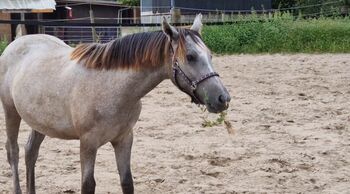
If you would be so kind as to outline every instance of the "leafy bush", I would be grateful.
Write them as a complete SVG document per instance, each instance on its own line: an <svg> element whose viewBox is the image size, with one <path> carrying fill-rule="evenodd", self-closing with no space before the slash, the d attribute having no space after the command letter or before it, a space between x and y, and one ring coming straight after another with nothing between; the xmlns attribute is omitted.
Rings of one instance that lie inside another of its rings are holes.
<svg viewBox="0 0 350 194"><path fill-rule="evenodd" d="M338 18L334 19L328 18L324 18L304 20L302 19L294 20L292 15L284 15L270 16L269 20L261 21L239 22L235 24L229 24L221 26L205 26L203 30L203 39L208 46L213 52L221 54L244 53L276 53L280 52L289 53L303 52L308 53L329 53L342 52L340 53L350 52L350 18Z"/></svg>

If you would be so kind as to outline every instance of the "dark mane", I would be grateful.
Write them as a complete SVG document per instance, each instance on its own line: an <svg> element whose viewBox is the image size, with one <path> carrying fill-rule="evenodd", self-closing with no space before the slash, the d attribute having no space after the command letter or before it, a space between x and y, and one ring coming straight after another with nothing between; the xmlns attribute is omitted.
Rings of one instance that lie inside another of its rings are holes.
<svg viewBox="0 0 350 194"><path fill-rule="evenodd" d="M166 35L161 31L157 31L153 32L147 32L128 35L122 38L119 38L105 44L95 43L81 44L76 47L71 54L71 59L76 60L84 66L88 68L103 69L136 69L160 66L169 62L171 55L170 43ZM197 44L201 38L197 32L187 29L178 28L179 36L179 40L178 57L184 58L185 52L185 38L188 34Z"/></svg>

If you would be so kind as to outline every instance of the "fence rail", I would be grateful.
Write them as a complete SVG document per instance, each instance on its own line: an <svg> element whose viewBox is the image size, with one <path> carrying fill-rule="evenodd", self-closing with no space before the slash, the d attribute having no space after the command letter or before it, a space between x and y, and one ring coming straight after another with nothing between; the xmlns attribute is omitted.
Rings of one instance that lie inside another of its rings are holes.
<svg viewBox="0 0 350 194"><path fill-rule="evenodd" d="M93 40L93 35L92 37L93 32L91 27L81 26L42 26L41 28L42 33L52 35L59 38L65 42L71 44L76 44L84 42L92 42ZM97 41L103 43L108 42L119 37L120 37L121 32L121 28L117 27L94 27L96 33Z"/></svg>

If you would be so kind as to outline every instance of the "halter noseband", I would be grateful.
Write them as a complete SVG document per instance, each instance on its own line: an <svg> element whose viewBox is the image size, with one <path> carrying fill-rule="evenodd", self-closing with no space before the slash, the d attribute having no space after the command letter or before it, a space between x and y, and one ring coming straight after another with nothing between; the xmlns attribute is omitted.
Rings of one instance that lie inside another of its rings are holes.
<svg viewBox="0 0 350 194"><path fill-rule="evenodd" d="M191 102L195 103L196 104L204 104L198 97L196 93L196 90L199 84L203 82L203 81L212 77L217 76L219 77L219 74L215 72L211 72L200 77L199 79L192 81L185 73L180 67L177 59L176 58L176 51L171 45L171 47L173 51L172 65L173 75L174 84L182 91L187 94L191 97ZM188 85L191 90L190 92L185 90L184 88L180 86L177 79L177 75L181 76L183 79Z"/></svg>

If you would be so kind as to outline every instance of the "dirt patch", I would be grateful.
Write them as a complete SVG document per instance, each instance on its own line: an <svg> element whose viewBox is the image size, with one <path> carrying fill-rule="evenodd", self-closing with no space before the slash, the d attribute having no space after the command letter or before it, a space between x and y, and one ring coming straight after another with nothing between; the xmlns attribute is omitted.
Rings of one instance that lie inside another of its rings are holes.
<svg viewBox="0 0 350 194"><path fill-rule="evenodd" d="M350 188L350 55L343 54L307 55L242 55L214 57L215 66L232 96L232 100L227 117L235 131L235 136L228 135L224 126L202 127L202 111L194 105L190 104L190 99L179 91L169 81L165 81L143 99L143 108L141 117L134 130L135 136L132 157L132 167L136 193L300 193L347 193ZM69 141L47 138L43 142L36 168L37 193L80 193L79 141ZM97 184L96 193L121 193L113 151L111 145L105 145L98 152L95 174ZM0 122L0 193L11 193L12 183L10 168L6 160L4 118L1 108ZM19 141L21 147L19 169L22 189L25 190L24 145L29 133L29 127L22 123ZM209 115L213 120L217 116Z"/></svg>

